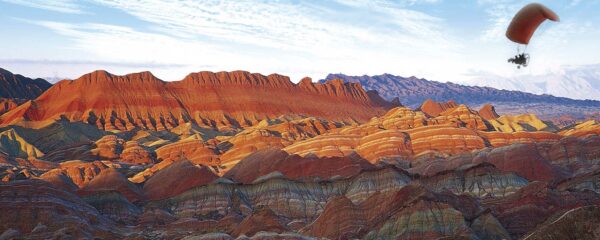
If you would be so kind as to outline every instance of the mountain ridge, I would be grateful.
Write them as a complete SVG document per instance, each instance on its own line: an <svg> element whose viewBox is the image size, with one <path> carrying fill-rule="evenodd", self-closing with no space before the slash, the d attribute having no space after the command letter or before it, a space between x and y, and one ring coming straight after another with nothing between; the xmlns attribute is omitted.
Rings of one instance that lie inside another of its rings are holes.
<svg viewBox="0 0 600 240"><path fill-rule="evenodd" d="M149 72L134 73L120 76L102 70L98 70L84 75L77 79L60 81L34 100L24 104L0 116L0 124L4 125L17 123L23 120L37 122L62 118L75 121L83 121L107 130L118 129L122 130L137 127L149 129L169 129L186 122L195 122L200 125L216 128L232 126L237 127L253 125L264 119L273 118L287 114L303 114L340 120L364 121L398 104L388 102L376 94L367 92L358 84L334 80L314 84L309 78L297 84L290 81L289 77L277 74L265 75L243 71L223 72L198 72L190 74L180 81L163 81Z"/></svg>
<svg viewBox="0 0 600 240"><path fill-rule="evenodd" d="M325 79L319 80L322 82L332 79L342 79L348 82L357 82L367 89L377 90L381 96L389 100L395 97L400 97L405 105L416 107L427 99L431 99L437 101L447 101L452 100L466 104L474 102L481 104L497 101L506 101L511 100L511 97L528 97L539 102L559 102L565 104L582 104L598 107L600 107L600 101L589 99L584 100L559 97L547 94L536 94L522 91L497 89L492 87L475 86L471 86L449 82L441 82L414 77L403 77L385 73L385 74L369 76L370 75L355 76L351 76L343 74L328 74ZM449 93L458 93L459 90L476 93L478 90L481 95L485 93L492 93L497 99L490 97L475 95L470 98L458 96L452 99L448 99ZM390 88L397 88L402 91L393 91L394 89L387 90L386 88L381 86L384 81L391 86ZM422 90L426 88L435 91L423 93L415 90ZM411 90L415 93L411 96L407 90ZM448 91L443 93L442 90ZM439 89L445 87L446 89ZM404 87L403 89L398 87ZM412 88L408 87L415 86Z"/></svg>
<svg viewBox="0 0 600 240"><path fill-rule="evenodd" d="M14 74L7 70L0 68L0 98L13 99L34 99L40 95L46 90L53 85L45 80L40 78L32 79L18 74Z"/></svg>

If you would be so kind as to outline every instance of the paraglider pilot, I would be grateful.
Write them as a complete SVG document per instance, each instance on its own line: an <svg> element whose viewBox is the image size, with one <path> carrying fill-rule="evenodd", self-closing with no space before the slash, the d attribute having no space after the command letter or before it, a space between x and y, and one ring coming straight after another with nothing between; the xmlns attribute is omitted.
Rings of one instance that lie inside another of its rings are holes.
<svg viewBox="0 0 600 240"><path fill-rule="evenodd" d="M520 53L522 54L518 54L513 58L508 59L508 62L511 62L518 65L517 68L518 68L522 67L520 66L527 67L528 63L529 55L524 53Z"/></svg>
<svg viewBox="0 0 600 240"><path fill-rule="evenodd" d="M513 18L507 30L506 35L507 38L515 43L527 46L537 28L546 20L559 21L559 16L548 8L538 3L531 3L522 8ZM529 55L526 53L519 53L519 49L517 49L517 55L513 58L508 59L508 62L516 64L518 68L527 67L529 60Z"/></svg>

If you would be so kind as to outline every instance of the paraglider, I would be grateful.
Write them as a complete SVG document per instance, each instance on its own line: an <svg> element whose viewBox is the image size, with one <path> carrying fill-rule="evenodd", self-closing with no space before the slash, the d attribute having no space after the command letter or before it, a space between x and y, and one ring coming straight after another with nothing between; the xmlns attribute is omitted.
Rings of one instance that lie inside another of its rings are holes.
<svg viewBox="0 0 600 240"><path fill-rule="evenodd" d="M522 8L513 18L507 30L506 35L507 38L515 43L525 45L525 49L524 52L520 53L520 45L517 49L517 55L513 58L508 59L508 61L517 64L517 68L527 67L529 60L529 54L525 53L526 48L529 43L532 36L539 26L546 20L559 21L558 15L548 8L541 4L537 3L531 3Z"/></svg>

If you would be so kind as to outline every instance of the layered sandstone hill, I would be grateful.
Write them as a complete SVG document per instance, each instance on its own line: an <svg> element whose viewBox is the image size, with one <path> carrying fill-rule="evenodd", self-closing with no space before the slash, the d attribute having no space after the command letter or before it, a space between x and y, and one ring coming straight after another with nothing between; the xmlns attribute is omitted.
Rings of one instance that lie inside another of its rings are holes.
<svg viewBox="0 0 600 240"><path fill-rule="evenodd" d="M496 112L496 111L494 106L490 104L485 104L478 112L484 119L489 120L495 119L501 116Z"/></svg>
<svg viewBox="0 0 600 240"><path fill-rule="evenodd" d="M594 120L591 120L577 124L572 125L561 129L560 133L563 135L574 136L582 136L600 134L600 123Z"/></svg>
<svg viewBox="0 0 600 240"><path fill-rule="evenodd" d="M284 148L288 153L302 156L313 154L322 157L342 157L354 152L373 163L382 161L415 160L437 156L445 157L490 147L499 147L517 143L548 142L556 142L563 137L555 133L528 129L535 132L529 132L522 128L511 128L510 131L503 132L494 128L490 121L501 122L494 119L486 120L477 112L470 109L464 105L448 104L445 110L441 112L426 114L420 111L414 111L405 107L400 107L392 109L383 116L374 118L364 124L345 127L319 136L294 143ZM523 125L535 125L542 122L533 116L529 118L524 118L519 123ZM430 101L426 106L436 104ZM497 119L505 119L504 115ZM427 117L432 115L438 115L435 117Z"/></svg>
<svg viewBox="0 0 600 240"><path fill-rule="evenodd" d="M532 114L522 114L520 115L513 115L515 116L508 115L500 116L493 119L488 120L491 125L498 131L505 132L532 131L555 131L559 129L551 123L540 120L536 115Z"/></svg>
<svg viewBox="0 0 600 240"><path fill-rule="evenodd" d="M267 76L242 71L228 72L200 72L190 74L181 81L165 82L146 72L117 76L104 71L95 71L72 81L67 79L59 82L37 99L12 110L1 117L0 123L5 125L24 121L40 121L64 118L73 121L82 121L107 130L127 130L137 127L156 130L171 129L188 122L193 122L201 126L216 128L231 127L235 128L253 125L264 119L270 119L286 114L302 114L340 120L358 120L363 121L382 113L393 105L375 94L366 92L359 84L333 80L323 84L312 83L310 79L304 79L298 84L292 83L288 77L275 74Z"/></svg>
<svg viewBox="0 0 600 240"><path fill-rule="evenodd" d="M455 101L441 102L436 102L431 99L427 99L417 110L419 110L429 115L430 116L435 117L439 116L439 114L449 109L454 108L458 106Z"/></svg>

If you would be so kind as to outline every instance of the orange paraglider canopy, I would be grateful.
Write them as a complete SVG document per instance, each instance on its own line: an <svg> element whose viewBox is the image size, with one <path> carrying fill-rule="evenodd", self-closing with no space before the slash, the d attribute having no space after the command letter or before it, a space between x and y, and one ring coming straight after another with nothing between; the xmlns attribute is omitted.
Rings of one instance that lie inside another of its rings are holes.
<svg viewBox="0 0 600 240"><path fill-rule="evenodd" d="M548 8L538 3L531 3L522 8L514 17L511 22L507 30L506 35L511 41L522 44L528 44L532 36L540 24L547 19L554 21L559 21L558 15Z"/></svg>

